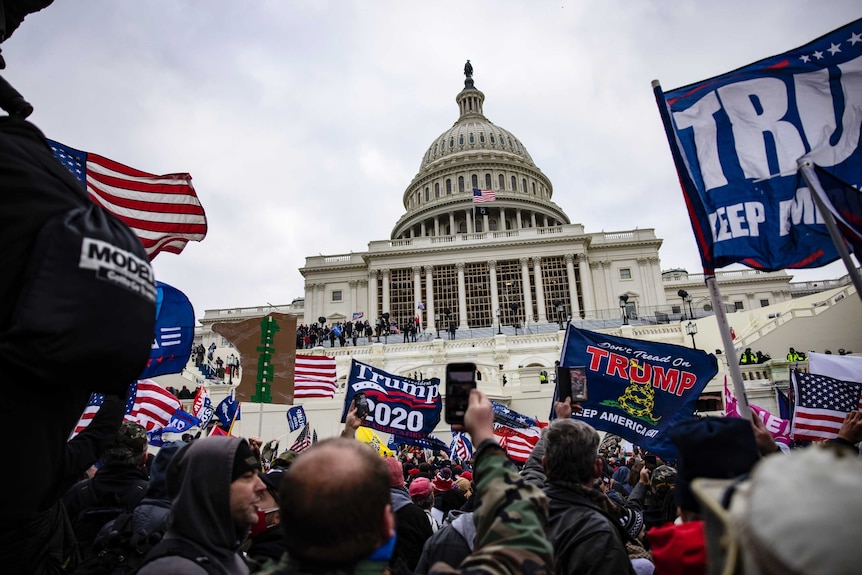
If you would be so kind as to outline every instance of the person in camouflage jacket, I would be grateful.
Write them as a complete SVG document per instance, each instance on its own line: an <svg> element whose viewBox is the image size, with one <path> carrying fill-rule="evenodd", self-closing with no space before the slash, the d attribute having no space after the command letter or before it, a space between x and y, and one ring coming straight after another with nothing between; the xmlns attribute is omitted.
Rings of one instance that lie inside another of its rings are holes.
<svg viewBox="0 0 862 575"><path fill-rule="evenodd" d="M321 575L383 573L388 567L388 553L394 540L395 528L389 503L388 474L384 463L366 447L352 440L340 438L321 442L300 455L286 473L281 486L280 503L287 552L278 564L265 569L261 573L300 575L306 573ZM474 515L476 530L475 550L456 568L440 562L432 566L429 574L478 574L501 575L553 573L552 549L545 536L549 505L542 491L523 480L493 435L493 410L487 396L479 390L472 390L464 425L477 447L474 453L474 477L478 502ZM374 500L376 509L367 511Z"/></svg>

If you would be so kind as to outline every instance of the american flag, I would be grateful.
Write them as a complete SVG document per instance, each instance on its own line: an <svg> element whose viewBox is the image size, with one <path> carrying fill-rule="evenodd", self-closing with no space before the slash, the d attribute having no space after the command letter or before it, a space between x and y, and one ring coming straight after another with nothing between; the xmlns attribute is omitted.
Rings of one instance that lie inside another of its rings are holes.
<svg viewBox="0 0 862 575"><path fill-rule="evenodd" d="M310 425L305 425L296 440L289 449L297 453L300 453L311 446L314 442L314 438L310 432Z"/></svg>
<svg viewBox="0 0 862 575"><path fill-rule="evenodd" d="M125 420L136 422L140 424L148 431L166 426L176 411L183 408L181 402L172 394L156 383L150 380L139 380L130 386L127 400Z"/></svg>
<svg viewBox="0 0 862 575"><path fill-rule="evenodd" d="M494 428L494 432L500 443L512 460L521 463L526 462L533 449L541 436L541 431L539 427L534 427L522 429L518 429L501 424L495 423Z"/></svg>
<svg viewBox="0 0 862 575"><path fill-rule="evenodd" d="M334 357L297 355L295 362L295 378L294 399L325 397L330 398L334 397L336 390L336 361Z"/></svg>
<svg viewBox="0 0 862 575"><path fill-rule="evenodd" d="M472 458L473 447L469 439L461 432L453 432L453 440L450 446L449 453L450 460L468 461Z"/></svg>
<svg viewBox="0 0 862 575"><path fill-rule="evenodd" d="M496 196L494 190L482 190L475 188L473 190L473 203L475 204L496 201Z"/></svg>
<svg viewBox="0 0 862 575"><path fill-rule="evenodd" d="M204 210L197 197L191 182L191 175L183 173L162 175L153 175L124 165L92 153L83 152L49 140L54 154L86 187L92 200L127 224L141 241L151 260L161 251L179 254L188 242L203 240L208 230Z"/></svg>
<svg viewBox="0 0 862 575"><path fill-rule="evenodd" d="M826 376L801 372L794 369L792 376L795 400L791 434L795 440L817 441L836 438L846 416L850 411L862 408L862 383L840 381Z"/></svg>
<svg viewBox="0 0 862 575"><path fill-rule="evenodd" d="M99 410L104 400L104 394L96 393L92 393L89 399L88 403L83 412L80 419L69 438L70 439L74 437L82 431L88 426Z"/></svg>

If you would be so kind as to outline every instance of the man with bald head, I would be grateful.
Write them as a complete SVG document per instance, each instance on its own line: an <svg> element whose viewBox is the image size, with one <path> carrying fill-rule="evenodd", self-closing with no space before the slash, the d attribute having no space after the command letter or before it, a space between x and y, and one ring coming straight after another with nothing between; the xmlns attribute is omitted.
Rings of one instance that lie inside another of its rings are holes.
<svg viewBox="0 0 862 575"><path fill-rule="evenodd" d="M390 498L390 474L383 460L368 446L353 439L342 437L321 442L299 455L284 476L280 493L281 521L285 536L286 554L272 573L297 574L331 571L383 572L388 566L396 536L396 528ZM456 569L442 563L432 566L430 573L550 573L552 568L552 550L543 532L547 518L547 502L540 490L529 485L519 476L515 467L493 437L493 406L482 391L472 390L464 427L471 435L476 448L474 454L474 477L477 495L482 503L475 513L477 530L475 551Z"/></svg>

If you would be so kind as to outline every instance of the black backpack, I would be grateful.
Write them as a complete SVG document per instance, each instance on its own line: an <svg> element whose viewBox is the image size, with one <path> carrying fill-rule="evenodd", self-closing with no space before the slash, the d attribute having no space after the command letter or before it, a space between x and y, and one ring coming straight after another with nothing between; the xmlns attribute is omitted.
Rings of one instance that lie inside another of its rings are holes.
<svg viewBox="0 0 862 575"><path fill-rule="evenodd" d="M216 563L209 558L206 553L190 541L173 539L162 539L146 556L143 564L149 563L163 557L176 556L190 560L205 570L208 574L217 575L223 575L225 572L221 565Z"/></svg>
<svg viewBox="0 0 862 575"><path fill-rule="evenodd" d="M123 575L136 573L143 564L146 556L161 540L164 535L164 529L157 530L149 533L135 530L133 518L134 512L129 510L118 515L111 529L105 534L99 536L94 543L92 552L88 558L81 562L73 572L74 575Z"/></svg>
<svg viewBox="0 0 862 575"><path fill-rule="evenodd" d="M148 484L146 480L137 480L120 496L115 498L109 506L98 500L93 488L93 480L92 478L78 486L77 493L80 510L76 517L72 518L72 528L78 542L82 558L86 560L92 555L93 545L98 533L109 521L113 520L126 513L131 513L145 495Z"/></svg>
<svg viewBox="0 0 862 575"><path fill-rule="evenodd" d="M56 159L41 132L30 123L12 118L0 118L0 239L4 249L4 272L0 278L0 363L27 379L55 382L70 374L86 374L86 377L68 377L63 380L93 391L125 395L130 382L136 379L146 365L154 335L156 289L152 268L141 241L125 224L91 200L80 182Z"/></svg>

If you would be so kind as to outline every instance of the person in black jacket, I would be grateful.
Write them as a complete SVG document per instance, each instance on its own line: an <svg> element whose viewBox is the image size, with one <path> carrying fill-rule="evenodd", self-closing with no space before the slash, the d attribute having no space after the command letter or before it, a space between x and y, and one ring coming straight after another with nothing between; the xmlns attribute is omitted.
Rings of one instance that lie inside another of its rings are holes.
<svg viewBox="0 0 862 575"><path fill-rule="evenodd" d="M89 556L94 539L104 525L122 513L132 511L141 502L147 491L149 476L145 466L147 458L147 436L144 427L134 422L124 421L114 440L101 454L103 465L92 478L79 481L65 493L62 500L74 530L81 556L84 560Z"/></svg>
<svg viewBox="0 0 862 575"><path fill-rule="evenodd" d="M565 404L556 403L558 419L553 421L535 447L522 473L527 480L542 486L550 502L549 510L548 537L554 549L556 573L589 573L593 575L616 575L635 574L625 546L626 537L614 506L604 494L593 488L593 481L601 476L604 464L598 454L599 436L595 429L583 421L571 419L571 405L567 399Z"/></svg>

